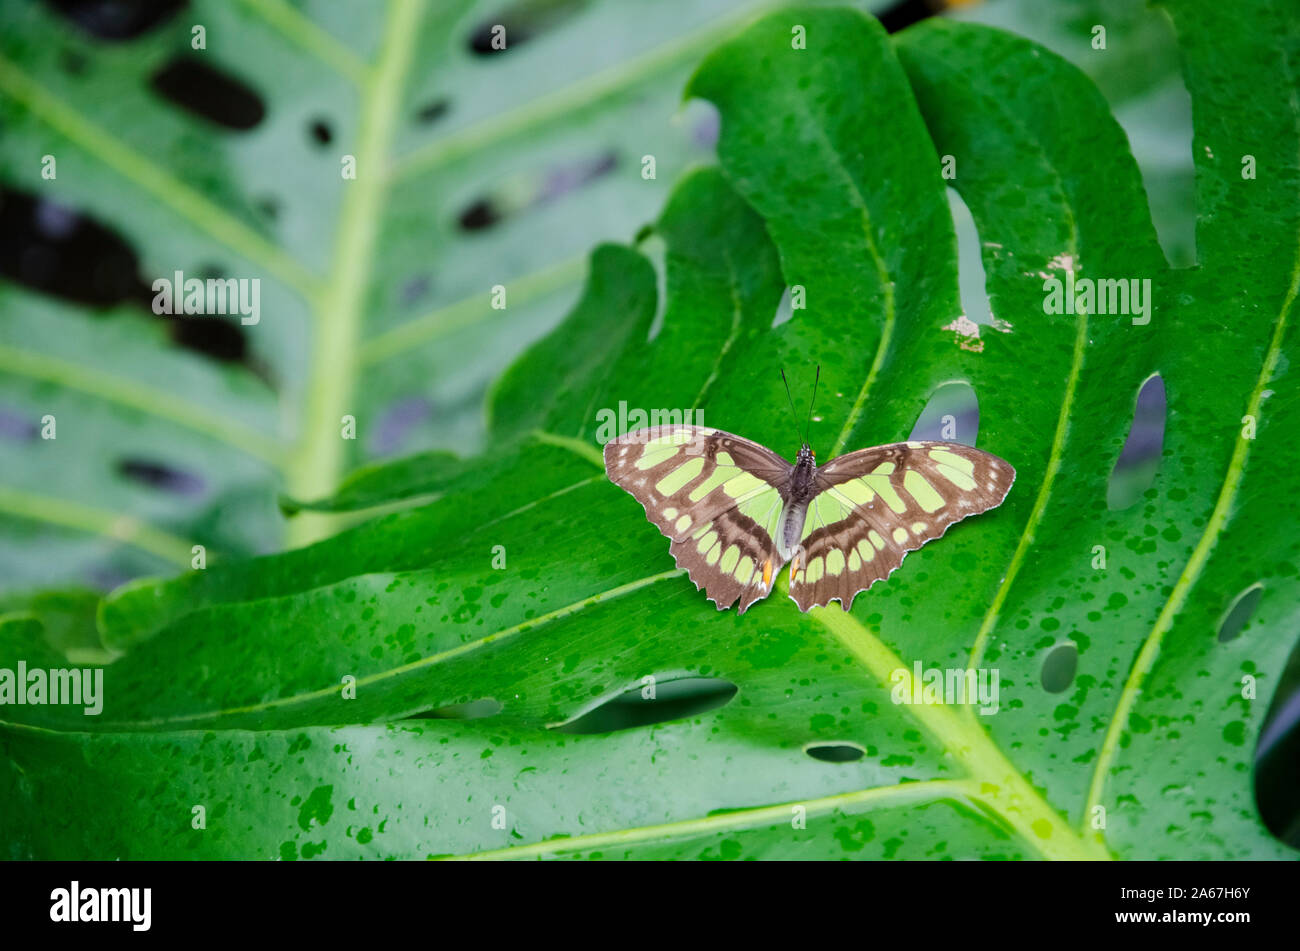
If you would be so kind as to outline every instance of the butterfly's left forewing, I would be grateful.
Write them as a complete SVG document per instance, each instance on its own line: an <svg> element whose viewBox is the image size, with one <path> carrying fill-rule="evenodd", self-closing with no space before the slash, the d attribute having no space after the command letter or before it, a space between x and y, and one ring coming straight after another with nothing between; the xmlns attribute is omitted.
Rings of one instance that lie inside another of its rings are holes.
<svg viewBox="0 0 1300 951"><path fill-rule="evenodd" d="M898 568L907 553L942 535L953 522L1000 505L1014 482L1015 470L1001 458L959 443L913 441L874 447L838 457L816 471L816 493L809 503L799 549L791 561L790 594L802 611L837 599L847 611L856 595Z"/></svg>
<svg viewBox="0 0 1300 951"><path fill-rule="evenodd" d="M774 541L784 504L783 490L789 482L790 463L760 445L725 432L693 426L668 426L634 432L609 441L603 449L607 476L641 502L650 521L671 539L670 550L678 564L721 610L739 601L739 613L770 592L772 583L783 564Z"/></svg>

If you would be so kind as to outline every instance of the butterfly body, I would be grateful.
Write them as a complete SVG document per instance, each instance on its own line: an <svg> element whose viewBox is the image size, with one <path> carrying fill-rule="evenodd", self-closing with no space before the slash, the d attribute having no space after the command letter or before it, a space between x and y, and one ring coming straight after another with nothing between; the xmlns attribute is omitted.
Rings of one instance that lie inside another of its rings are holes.
<svg viewBox="0 0 1300 951"><path fill-rule="evenodd" d="M808 501L816 494L815 484L816 468L815 457L810 448L805 444L800 450L792 469L787 489L782 494L784 505L777 541L783 562L789 561L798 544L806 518Z"/></svg>
<svg viewBox="0 0 1300 951"><path fill-rule="evenodd" d="M776 573L790 563L790 595L802 611L838 599L847 610L858 593L893 572L907 552L942 534L953 522L1001 504L1014 481L1014 468L994 455L956 443L911 441L878 446L837 457L819 469L810 446L803 444L793 463L757 443L720 430L676 425L636 431L607 442L603 453L608 477L640 501L650 521L668 538L675 561L721 610L739 602L739 613L770 592Z"/></svg>

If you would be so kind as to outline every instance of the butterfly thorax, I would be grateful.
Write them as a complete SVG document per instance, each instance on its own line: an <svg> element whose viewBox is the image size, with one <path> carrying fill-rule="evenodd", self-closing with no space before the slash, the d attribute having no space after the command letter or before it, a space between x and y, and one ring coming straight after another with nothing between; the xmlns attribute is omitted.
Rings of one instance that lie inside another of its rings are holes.
<svg viewBox="0 0 1300 951"><path fill-rule="evenodd" d="M814 484L816 471L815 455L806 442L799 450L791 476L787 501L791 504L804 504L815 494Z"/></svg>

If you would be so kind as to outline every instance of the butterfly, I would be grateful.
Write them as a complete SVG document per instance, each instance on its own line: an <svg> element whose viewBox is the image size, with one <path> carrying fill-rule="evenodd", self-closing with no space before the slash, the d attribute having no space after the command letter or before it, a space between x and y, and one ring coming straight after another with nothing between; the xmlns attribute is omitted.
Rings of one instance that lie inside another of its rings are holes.
<svg viewBox="0 0 1300 951"><path fill-rule="evenodd" d="M898 568L907 553L942 535L952 523L1001 505L1015 480L1015 469L999 457L959 443L909 440L842 454L819 468L808 442L804 440L793 464L760 444L720 430L688 425L668 425L638 430L611 440L603 447L608 478L641 502L650 521L671 541L670 550L676 562L722 611L739 601L739 613L770 593L774 577L790 562L789 593L802 612L838 600L847 611L857 595Z"/></svg>

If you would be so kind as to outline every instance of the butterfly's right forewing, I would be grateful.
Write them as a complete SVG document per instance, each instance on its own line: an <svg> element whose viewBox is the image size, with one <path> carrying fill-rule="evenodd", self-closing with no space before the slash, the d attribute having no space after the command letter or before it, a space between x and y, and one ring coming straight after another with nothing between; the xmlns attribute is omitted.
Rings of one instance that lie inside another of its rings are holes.
<svg viewBox="0 0 1300 951"><path fill-rule="evenodd" d="M817 471L815 486L818 491L809 504L800 549L792 561L790 593L802 611L837 599L847 611L855 596L899 567L906 554L941 536L955 522L1000 505L1014 483L1015 469L1004 460L984 451L955 443L911 441L869 448L838 457Z"/></svg>
<svg viewBox="0 0 1300 951"><path fill-rule="evenodd" d="M608 477L643 504L648 518L673 542L669 548L677 563L721 610L739 601L740 612L771 591L772 582L783 563L774 540L784 505L784 494L792 466L778 455L757 444L725 432L693 426L670 426L634 432L607 442L603 451Z"/></svg>

